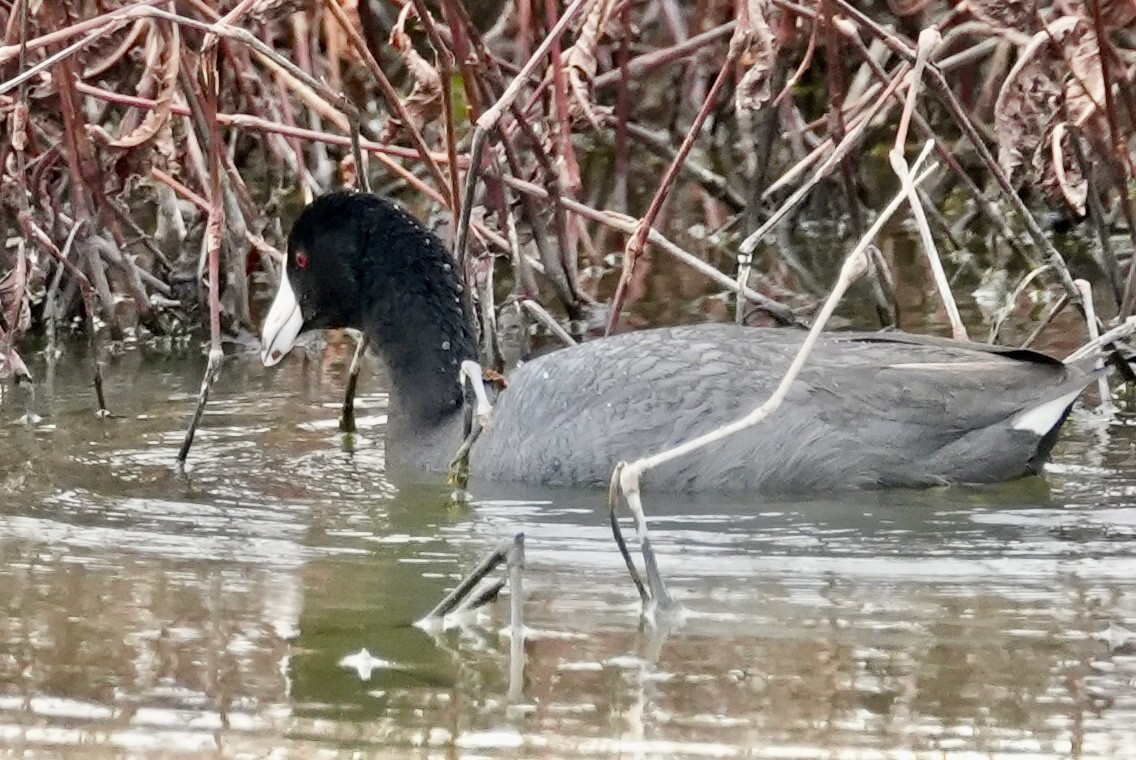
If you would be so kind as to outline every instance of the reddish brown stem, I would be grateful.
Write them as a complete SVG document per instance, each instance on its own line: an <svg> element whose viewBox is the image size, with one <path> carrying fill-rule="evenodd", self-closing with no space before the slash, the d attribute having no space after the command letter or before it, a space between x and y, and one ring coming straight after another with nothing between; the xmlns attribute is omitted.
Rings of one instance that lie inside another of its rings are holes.
<svg viewBox="0 0 1136 760"><path fill-rule="evenodd" d="M648 235L679 174L682 165L700 134L703 125L711 110L735 63L748 41L749 33L738 28L732 39L727 56L683 141L665 174L644 216L640 219L635 232L628 241L624 251L621 274L612 303L605 334L611 334L617 327L627 287L630 282L636 261L643 251Z"/></svg>
<svg viewBox="0 0 1136 760"><path fill-rule="evenodd" d="M639 56L627 62L627 76L637 77L674 62L689 57L716 41L730 37L736 28L736 22L732 21L692 37L676 45ZM623 76L621 69L619 68L597 75L592 85L597 89L617 84Z"/></svg>
<svg viewBox="0 0 1136 760"><path fill-rule="evenodd" d="M336 18L351 44L363 59L375 80L388 107L399 120L409 136L420 157L426 164L438 187L444 189L448 204L451 209L459 208L456 195L450 191L450 186L438 163L434 161L424 139L406 109L397 91L382 70L373 52L348 18L344 10L336 0L325 0L324 5Z"/></svg>
<svg viewBox="0 0 1136 760"><path fill-rule="evenodd" d="M454 57L449 48L445 45L437 28L436 23L424 0L413 0L420 20L426 29L434 50L441 80L441 94L443 109L445 140L448 160L449 195L451 199L450 208L456 222L460 207L460 172L457 157L455 126L455 114L451 88L453 83Z"/></svg>

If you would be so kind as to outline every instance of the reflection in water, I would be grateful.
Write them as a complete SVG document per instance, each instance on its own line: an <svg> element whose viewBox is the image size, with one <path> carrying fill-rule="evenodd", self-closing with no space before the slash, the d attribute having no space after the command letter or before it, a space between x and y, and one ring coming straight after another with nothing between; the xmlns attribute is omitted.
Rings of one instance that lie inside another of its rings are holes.
<svg viewBox="0 0 1136 760"><path fill-rule="evenodd" d="M385 397L379 391L361 399L367 427L348 447L333 430L343 368L293 360L276 373L241 358L227 364L183 480L170 471L202 364L126 354L107 370L113 420L95 421L79 362L67 362L35 403L44 420L32 429L15 422L25 409L18 391L4 399L0 483L0 746L29 756L149 754L345 755L590 755L794 757L1136 757L1136 481L1131 475L1132 430L1120 422L1103 429L1088 413L1079 416L1049 478L990 489L868 494L776 503L744 498L649 499L663 569L689 613L684 625L670 633L644 629L638 619L638 599L609 536L602 494L477 486L471 508L448 507L444 487L394 487L383 476ZM507 603L497 602L472 627L435 638L411 626L488 550L519 529L528 536L526 703L508 704Z"/></svg>

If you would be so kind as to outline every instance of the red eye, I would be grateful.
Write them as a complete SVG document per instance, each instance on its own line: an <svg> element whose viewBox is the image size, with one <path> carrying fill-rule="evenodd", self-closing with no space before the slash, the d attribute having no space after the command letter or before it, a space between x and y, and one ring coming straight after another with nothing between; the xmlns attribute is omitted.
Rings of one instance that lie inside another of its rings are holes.
<svg viewBox="0 0 1136 760"><path fill-rule="evenodd" d="M307 254L302 252L296 253L295 260L296 266L301 269L306 268L309 262Z"/></svg>

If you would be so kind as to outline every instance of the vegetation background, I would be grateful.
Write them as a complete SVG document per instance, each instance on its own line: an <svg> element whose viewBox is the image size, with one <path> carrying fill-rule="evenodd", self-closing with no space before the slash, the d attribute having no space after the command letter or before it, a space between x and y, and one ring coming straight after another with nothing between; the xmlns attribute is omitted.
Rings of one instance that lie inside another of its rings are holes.
<svg viewBox="0 0 1136 760"><path fill-rule="evenodd" d="M652 319L629 308L640 299L685 306L655 311L654 321L707 318L788 323L809 320L831 284L834 267L900 185L906 161L928 143L938 170L920 187L911 208L929 261L918 289L938 300L955 335L967 335L951 290L967 282L963 308L985 319L983 339L997 340L1005 317L1017 313L1028 325L1018 338L1035 339L1069 303L1085 309L1074 274L1097 283L1096 310L1122 320L1136 309L1132 80L1136 73L1136 0L706 0L435 0L0 0L0 274L0 377L28 375L21 355L74 330L94 343L96 383L100 342L210 336L218 358L224 336L252 345L262 304L278 277L287 225L301 203L332 187L358 185L398 197L450 239L477 298L486 363L501 364L500 320L516 314L558 335L620 329L620 320ZM863 295L873 319L884 326L903 322L892 256L874 248ZM1072 271L1053 240L1072 229L1084 256ZM825 246L793 236L821 224ZM683 275L652 280L661 258Z"/></svg>

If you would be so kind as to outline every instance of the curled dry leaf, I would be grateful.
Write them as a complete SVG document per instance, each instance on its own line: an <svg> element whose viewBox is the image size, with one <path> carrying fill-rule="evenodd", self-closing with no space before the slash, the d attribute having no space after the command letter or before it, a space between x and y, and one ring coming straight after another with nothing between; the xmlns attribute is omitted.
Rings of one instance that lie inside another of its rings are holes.
<svg viewBox="0 0 1136 760"><path fill-rule="evenodd" d="M28 330L31 324L31 314L28 294L29 274L29 256L21 243L18 248L14 265L0 280L0 379L11 377L31 379L31 375L26 365L12 344L22 334Z"/></svg>
<svg viewBox="0 0 1136 760"><path fill-rule="evenodd" d="M1003 83L995 104L995 124L999 150L999 164L1012 181L1020 180L1024 171L1031 167L1034 154L1044 142L1044 137L1056 113L1060 112L1063 89L1058 72L1058 64L1051 46L1051 38L1060 41L1077 19L1066 17L1051 25L1048 31L1036 34L1020 52L1018 59Z"/></svg>
<svg viewBox="0 0 1136 760"><path fill-rule="evenodd" d="M777 44L768 21L772 3L768 0L747 0L745 17L740 19L733 44L740 42L746 46L739 59L740 63L747 67L735 90L735 108L739 111L754 111L763 107L771 99L771 73L777 56Z"/></svg>
<svg viewBox="0 0 1136 760"><path fill-rule="evenodd" d="M157 168L165 170L177 166L178 162L178 147L175 141L172 120L167 120L158 131L152 142L152 151L151 160ZM175 94L177 105L183 105L182 99Z"/></svg>
<svg viewBox="0 0 1136 760"><path fill-rule="evenodd" d="M410 94L405 98L404 103L408 116L414 121L414 126L419 129L424 124L437 118L441 112L442 81L438 70L428 62L418 53L405 29L409 16L415 9L413 3L407 2L403 7L390 34L390 43L399 54L406 66L413 82ZM382 136L386 139L391 139L395 131L402 126L393 118Z"/></svg>
<svg viewBox="0 0 1136 760"><path fill-rule="evenodd" d="M1105 85L1097 39L1092 24L1080 16L1062 16L1032 37L1019 54L1018 60L1004 81L995 106L995 120L1000 164L1013 181L1025 179L1039 186L1050 198L1063 199L1083 214L1087 189L1071 141L1081 136L1108 135L1108 126L1104 119ZM1110 71L1114 82L1131 81L1131 71Z"/></svg>
<svg viewBox="0 0 1136 760"><path fill-rule="evenodd" d="M22 249L17 253L15 265L0 280L0 313L3 321L0 325L0 330L9 342L30 328L31 316L27 290L28 286L28 263L26 253Z"/></svg>
<svg viewBox="0 0 1136 760"><path fill-rule="evenodd" d="M83 80L88 81L97 79L120 62L126 56L135 49L142 35L151 32L153 28L153 21L149 19L139 19L131 27L129 32L118 45L107 54L92 62L88 62L81 74Z"/></svg>
<svg viewBox="0 0 1136 760"><path fill-rule="evenodd" d="M160 58L165 58L162 62L158 79L158 89L155 108L149 110L141 124L130 133L111 141L110 146L118 148L132 148L151 140L168 123L172 109L173 99L177 86L181 55L180 32L177 24L170 24L165 35L160 31L157 25L153 24L147 40L145 60L148 71L158 67Z"/></svg>
<svg viewBox="0 0 1136 760"><path fill-rule="evenodd" d="M1054 128L1050 137L1052 172L1052 183L1043 182L1043 187L1052 195L1052 184L1058 190L1069 204L1082 216L1085 212L1085 207L1088 195L1088 183L1076 158L1075 149L1072 145L1072 140L1077 139L1075 128L1071 130L1067 122L1059 122ZM1044 152L1038 151L1039 157ZM1049 178L1047 172L1044 177Z"/></svg>
<svg viewBox="0 0 1136 760"><path fill-rule="evenodd" d="M1035 23L1037 16L1037 0L965 0L959 5L959 9L984 22L995 30L1012 32L1016 34L1028 33L1032 29L1036 28Z"/></svg>
<svg viewBox="0 0 1136 760"><path fill-rule="evenodd" d="M600 129L601 123L599 108L593 101L593 84L597 69L596 49L600 40L604 35L612 18L612 14L616 5L615 0L593 0L575 42L563 53L562 60L567 82L569 98L568 109L572 120L585 119L596 129Z"/></svg>
<svg viewBox="0 0 1136 760"><path fill-rule="evenodd" d="M1062 42L1063 56L1071 74L1066 83L1065 94L1069 114L1074 124L1082 127L1091 119L1103 113L1105 105L1105 81L1102 68L1102 58L1095 30L1088 21L1081 20L1074 24ZM1111 72L1115 82L1119 72Z"/></svg>
<svg viewBox="0 0 1136 760"><path fill-rule="evenodd" d="M1136 0L1091 0L1100 7L1102 22L1106 30L1111 31L1130 26L1136 19ZM1093 19L1092 6L1086 4L1086 0L1062 0L1057 5L1065 15L1078 16L1091 21Z"/></svg>

